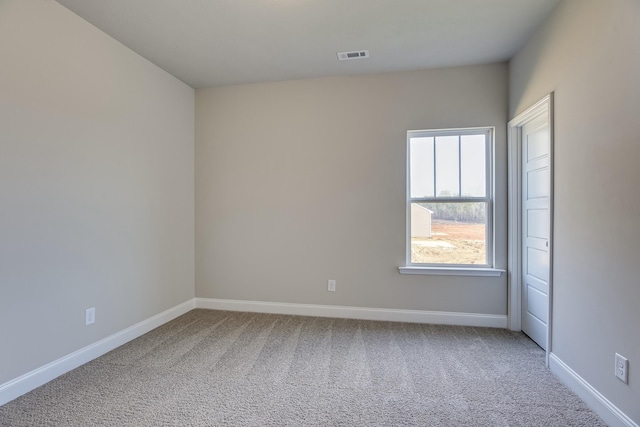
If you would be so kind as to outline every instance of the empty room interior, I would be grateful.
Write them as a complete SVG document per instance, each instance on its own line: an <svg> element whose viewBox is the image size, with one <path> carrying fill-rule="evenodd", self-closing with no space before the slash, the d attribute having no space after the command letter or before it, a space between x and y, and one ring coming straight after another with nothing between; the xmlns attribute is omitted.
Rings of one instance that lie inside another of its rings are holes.
<svg viewBox="0 0 640 427"><path fill-rule="evenodd" d="M70 425L71 421L108 425L184 425L185 412L194 425L602 425L636 427L640 424L640 224L640 0L381 0L367 1L269 0L225 1L0 0L0 425ZM107 402L120 392L118 404L89 410L86 402ZM146 376L151 385L131 380Z"/></svg>

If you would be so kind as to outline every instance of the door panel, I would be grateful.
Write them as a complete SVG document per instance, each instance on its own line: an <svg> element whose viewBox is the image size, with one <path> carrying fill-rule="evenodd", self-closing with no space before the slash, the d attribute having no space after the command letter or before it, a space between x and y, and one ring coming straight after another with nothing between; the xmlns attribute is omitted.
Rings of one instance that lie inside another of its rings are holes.
<svg viewBox="0 0 640 427"><path fill-rule="evenodd" d="M548 142L549 136L548 131L548 127L539 127L535 132L529 135L528 143L526 151L524 151L526 154L526 159L528 163L534 160L548 155Z"/></svg>
<svg viewBox="0 0 640 427"><path fill-rule="evenodd" d="M549 311L549 285L550 263L549 243L550 217L550 150L549 125L546 114L542 114L525 124L522 128L522 227L522 314L522 330L545 350L547 346Z"/></svg>
<svg viewBox="0 0 640 427"><path fill-rule="evenodd" d="M542 239L548 240L550 236L549 234L550 228L548 210L544 209L530 209L527 213L527 220L529 225L528 230L528 237L534 238L536 237Z"/></svg>
<svg viewBox="0 0 640 427"><path fill-rule="evenodd" d="M548 280L549 269L547 258L548 260L548 253L544 250L539 249L531 247L527 247L527 271L528 275L538 279L545 284Z"/></svg>
<svg viewBox="0 0 640 427"><path fill-rule="evenodd" d="M548 301L546 293L542 292L539 290L531 286L529 286L527 291L529 295L527 295L529 303L529 313L536 317L539 320L544 323L547 321L542 319L548 319Z"/></svg>
<svg viewBox="0 0 640 427"><path fill-rule="evenodd" d="M528 195L529 199L544 198L549 197L549 173L548 168L542 168L538 169L529 171L527 175L527 185Z"/></svg>

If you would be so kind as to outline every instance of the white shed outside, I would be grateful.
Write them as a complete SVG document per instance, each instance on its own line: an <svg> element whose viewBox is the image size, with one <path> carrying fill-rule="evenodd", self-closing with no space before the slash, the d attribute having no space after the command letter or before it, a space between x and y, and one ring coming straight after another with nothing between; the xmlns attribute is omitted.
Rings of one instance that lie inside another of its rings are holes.
<svg viewBox="0 0 640 427"><path fill-rule="evenodd" d="M416 203L411 203L411 238L430 238L432 235L431 227L432 225L431 221L433 212L430 210Z"/></svg>

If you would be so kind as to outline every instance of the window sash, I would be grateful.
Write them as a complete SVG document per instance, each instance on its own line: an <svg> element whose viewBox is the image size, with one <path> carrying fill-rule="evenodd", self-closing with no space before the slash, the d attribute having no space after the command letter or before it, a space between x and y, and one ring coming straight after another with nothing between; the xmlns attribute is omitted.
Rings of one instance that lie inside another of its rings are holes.
<svg viewBox="0 0 640 427"><path fill-rule="evenodd" d="M412 262L412 234L411 212L408 213L409 220L407 235L408 244L407 253L407 266L450 268L493 268L493 205L491 200L487 198L455 199L449 199L445 200L429 198L429 199L416 199L409 202L409 212L411 209L411 205L417 203L428 203L432 205L443 204L441 205L451 204L482 203L485 207L484 236L484 248L485 254L483 263L475 263L471 264L459 263L440 263L436 262L428 263ZM456 238L451 241L455 242Z"/></svg>

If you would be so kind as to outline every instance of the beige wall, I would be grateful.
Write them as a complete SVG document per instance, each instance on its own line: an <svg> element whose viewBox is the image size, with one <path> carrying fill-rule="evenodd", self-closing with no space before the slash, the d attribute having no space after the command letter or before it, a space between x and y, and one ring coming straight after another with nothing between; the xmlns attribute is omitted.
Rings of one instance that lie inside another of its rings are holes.
<svg viewBox="0 0 640 427"><path fill-rule="evenodd" d="M573 0L562 2L546 23L510 63L510 116L517 114L552 90L555 94L555 182L554 285L552 351L562 360L636 422L640 424L640 342L638 328L640 324L640 280L638 276L638 255L640 251L640 166L640 5L637 0ZM630 362L630 380L627 386L613 376L614 352L627 356Z"/></svg>
<svg viewBox="0 0 640 427"><path fill-rule="evenodd" d="M496 247L498 267L506 267L506 168L507 64L494 64L459 68L224 87L196 91L196 293L199 297L229 299L496 314L506 314L506 278L403 276L396 269L405 262L405 230L406 130L480 126L496 126ZM337 279L337 293L327 293L327 279Z"/></svg>
<svg viewBox="0 0 640 427"><path fill-rule="evenodd" d="M1 384L194 297L193 174L194 91L52 1L1 0L0 5L0 378ZM84 327L84 310L96 306L97 324Z"/></svg>

